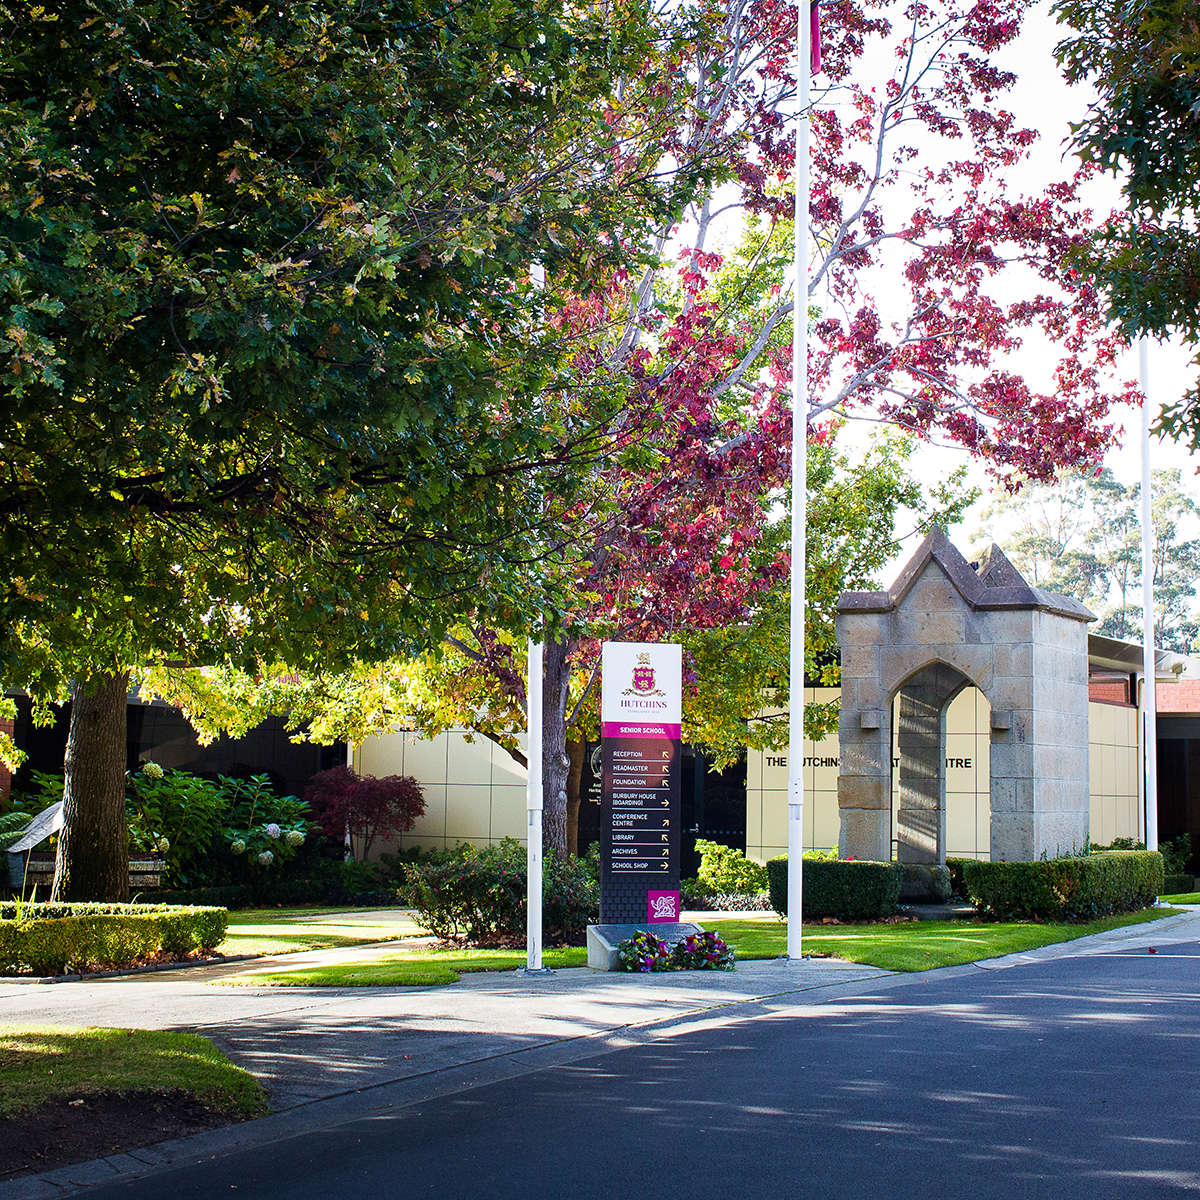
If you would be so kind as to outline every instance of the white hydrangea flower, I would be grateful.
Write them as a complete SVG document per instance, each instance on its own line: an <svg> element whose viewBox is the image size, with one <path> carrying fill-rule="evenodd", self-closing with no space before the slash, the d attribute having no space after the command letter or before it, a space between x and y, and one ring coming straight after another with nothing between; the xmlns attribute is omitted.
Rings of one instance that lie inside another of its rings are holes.
<svg viewBox="0 0 1200 1200"><path fill-rule="evenodd" d="M274 853L268 850L262 852L257 855L257 861L260 866L266 867L271 865L274 860Z"/></svg>
<svg viewBox="0 0 1200 1200"><path fill-rule="evenodd" d="M143 764L142 771L143 775L147 778L154 781L162 779L164 775L164 770L162 766L153 761L149 760Z"/></svg>
<svg viewBox="0 0 1200 1200"><path fill-rule="evenodd" d="M244 840L239 838L231 842L230 847L231 852L235 855L240 855L246 850L246 844Z"/></svg>
<svg viewBox="0 0 1200 1200"><path fill-rule="evenodd" d="M264 830L267 836L272 839L278 839L281 835L281 828L277 823L271 822L266 825Z"/></svg>
<svg viewBox="0 0 1200 1200"><path fill-rule="evenodd" d="M292 847L298 847L304 843L305 839L305 835L302 831L296 830L291 830L286 833L285 838L287 844Z"/></svg>

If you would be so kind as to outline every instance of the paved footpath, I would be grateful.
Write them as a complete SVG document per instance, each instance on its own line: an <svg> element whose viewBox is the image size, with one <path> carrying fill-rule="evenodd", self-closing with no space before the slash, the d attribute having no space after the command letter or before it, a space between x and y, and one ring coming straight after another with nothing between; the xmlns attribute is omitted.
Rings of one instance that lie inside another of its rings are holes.
<svg viewBox="0 0 1200 1200"><path fill-rule="evenodd" d="M814 1006L948 976L998 971L1057 958L1116 953L1144 956L1152 945L1162 955L1200 942L1200 909L1163 920L963 967L903 975L828 959L746 962L731 973L687 973L652 976L596 973L580 967L531 978L514 972L467 975L455 986L433 988L282 989L231 985L212 978L211 968L42 986L29 984L0 984L0 1022L199 1030L266 1084L275 1112L265 1118L0 1185L0 1197L46 1198L153 1174L167 1166L274 1142L402 1106L697 1029ZM363 958L363 946L319 955ZM379 953L395 952L395 943L377 946Z"/></svg>

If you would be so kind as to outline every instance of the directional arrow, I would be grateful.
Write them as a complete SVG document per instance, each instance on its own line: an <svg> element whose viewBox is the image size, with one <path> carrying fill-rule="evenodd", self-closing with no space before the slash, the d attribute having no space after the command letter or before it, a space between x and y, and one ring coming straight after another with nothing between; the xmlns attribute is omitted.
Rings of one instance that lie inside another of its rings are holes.
<svg viewBox="0 0 1200 1200"><path fill-rule="evenodd" d="M660 835L663 842L669 842L669 835L665 834Z"/></svg>

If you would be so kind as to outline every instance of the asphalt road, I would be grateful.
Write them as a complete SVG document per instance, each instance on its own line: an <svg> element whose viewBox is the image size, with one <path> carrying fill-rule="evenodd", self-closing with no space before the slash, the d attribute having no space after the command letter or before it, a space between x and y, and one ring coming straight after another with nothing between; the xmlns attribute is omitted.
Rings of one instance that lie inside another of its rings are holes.
<svg viewBox="0 0 1200 1200"><path fill-rule="evenodd" d="M1124 951L952 974L936 972L848 999L816 1003L665 1035L640 1045L340 1123L328 1129L89 1192L91 1197L362 1197L605 1200L763 1198L927 1200L931 1197L1119 1200L1200 1195L1200 946L1191 941L1150 955L1142 943Z"/></svg>

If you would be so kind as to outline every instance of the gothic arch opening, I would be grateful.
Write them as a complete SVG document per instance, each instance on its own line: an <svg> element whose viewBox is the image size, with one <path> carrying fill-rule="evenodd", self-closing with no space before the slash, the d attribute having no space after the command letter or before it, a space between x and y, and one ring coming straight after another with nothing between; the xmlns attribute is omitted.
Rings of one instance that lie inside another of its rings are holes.
<svg viewBox="0 0 1200 1200"><path fill-rule="evenodd" d="M892 767L892 842L895 859L910 863L944 863L947 854L986 858L990 841L990 748L987 735L990 724L990 707L986 697L963 672L945 662L935 661L914 672L894 692L891 705Z"/></svg>

